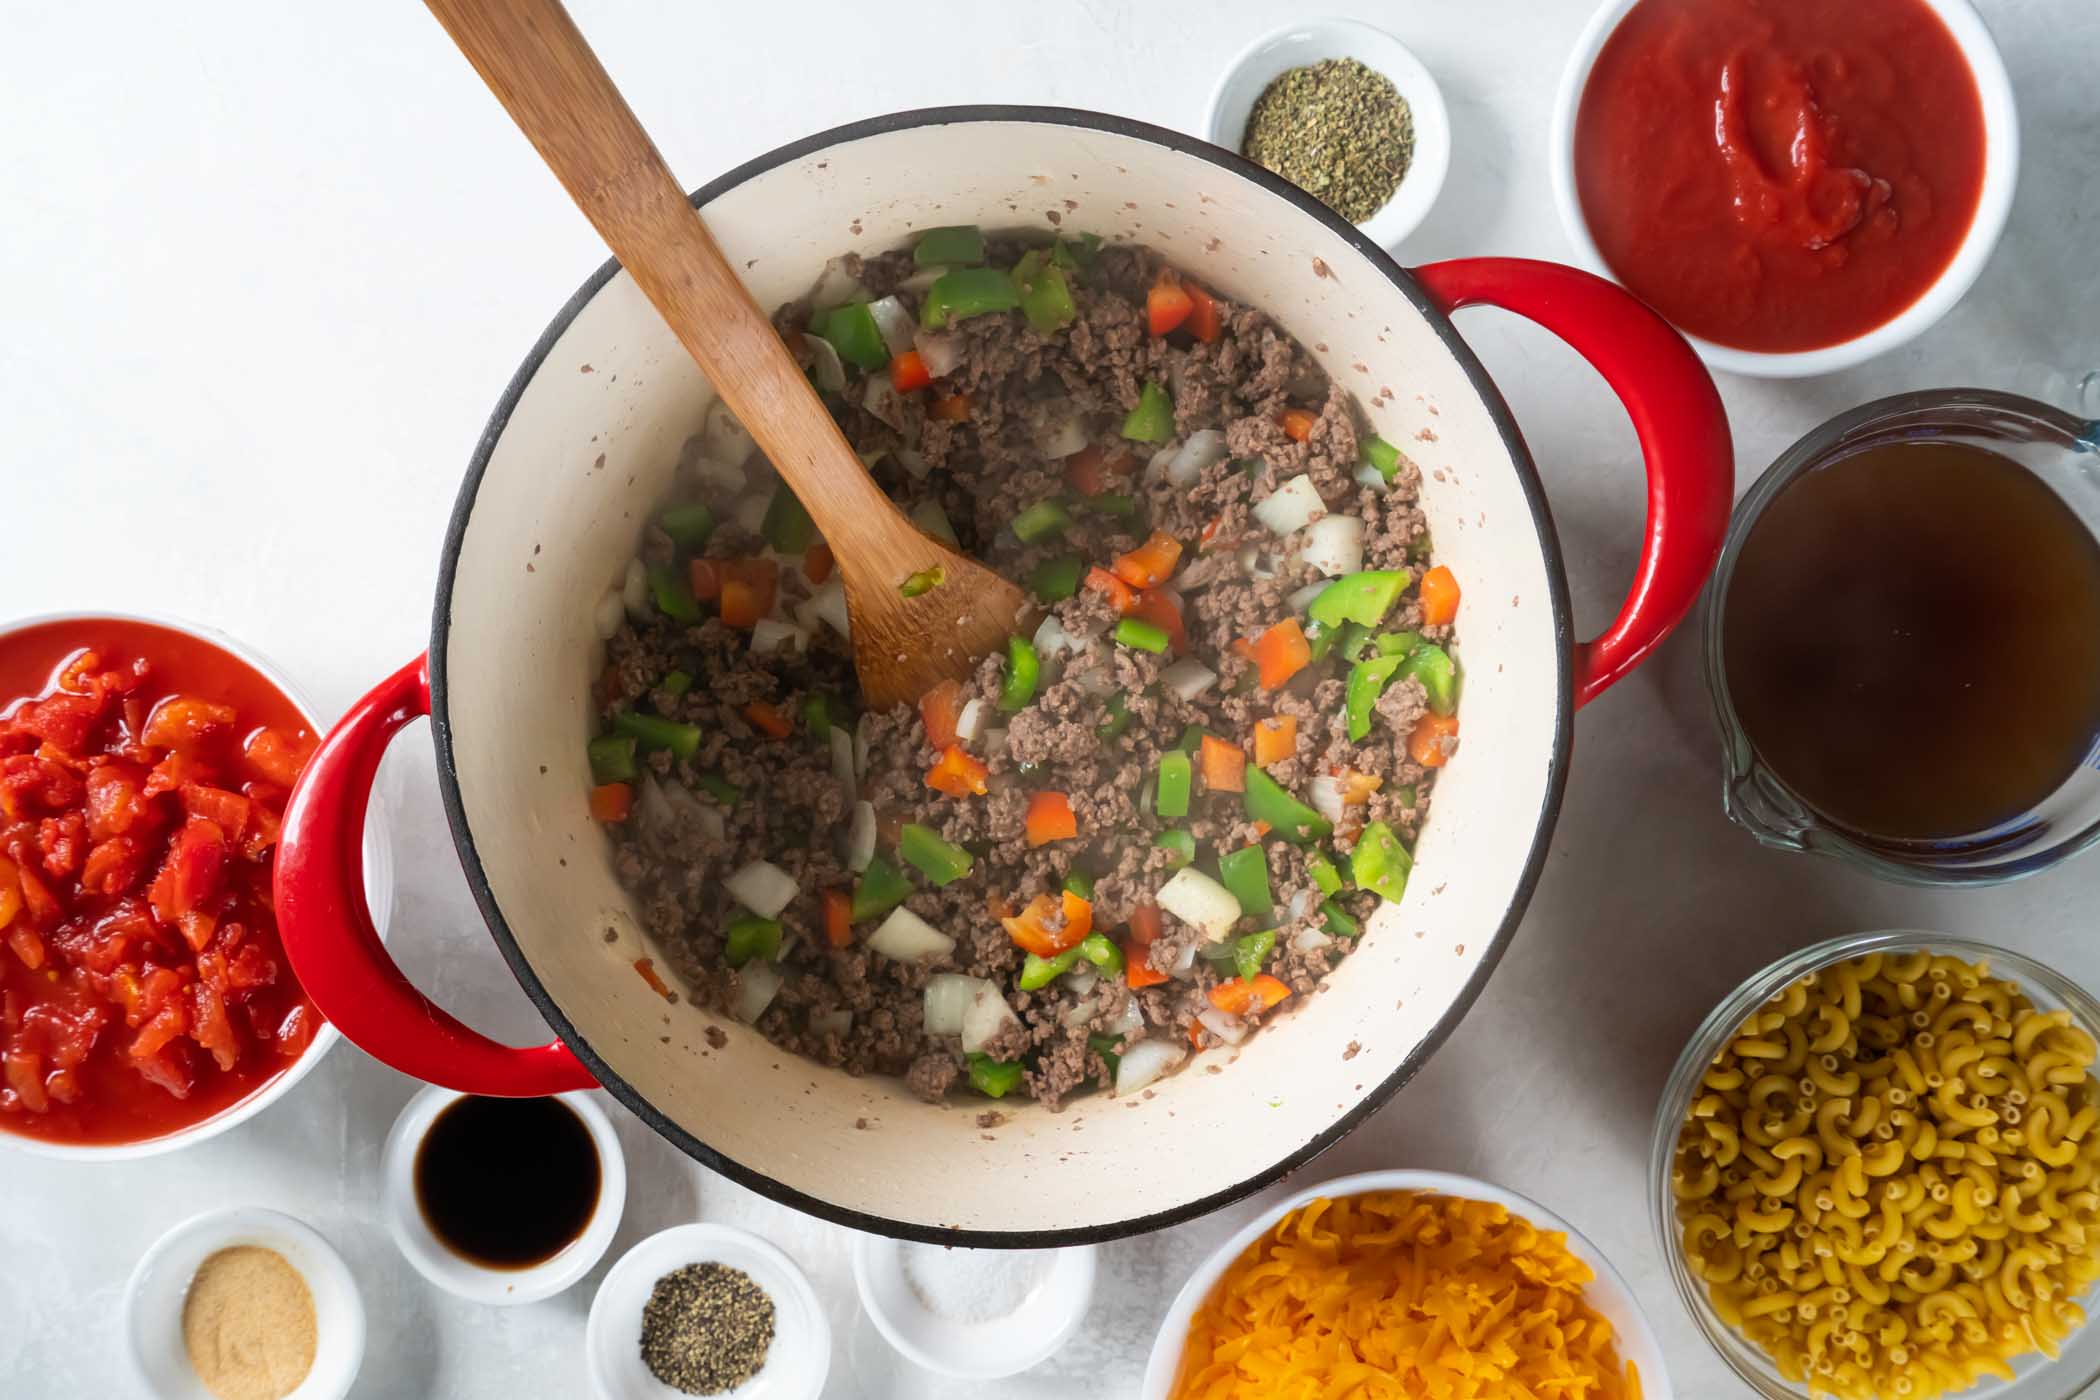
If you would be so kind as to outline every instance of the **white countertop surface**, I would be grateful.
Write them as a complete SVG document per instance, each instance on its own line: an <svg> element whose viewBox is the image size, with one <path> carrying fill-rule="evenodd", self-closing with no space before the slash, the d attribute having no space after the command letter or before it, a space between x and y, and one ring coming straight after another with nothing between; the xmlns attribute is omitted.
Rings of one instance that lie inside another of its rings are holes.
<svg viewBox="0 0 2100 1400"><path fill-rule="evenodd" d="M502 387L553 311L604 257L593 235L419 5L226 3L8 6L0 45L0 423L0 616L100 606L152 608L216 624L274 656L332 715L425 644L441 533L471 446ZM1763 851L1725 821L1694 633L1683 631L1637 675L1579 716L1569 797L1530 914L1477 1007L1413 1085L1308 1171L1309 1179L1376 1166L1438 1167L1488 1177L1552 1205L1600 1243L1635 1286L1662 1336L1680 1397L1747 1397L1693 1331L1659 1271L1644 1202L1645 1153L1658 1090L1685 1037L1720 995L1779 953L1838 932L1903 924L1957 931L2024 950L2100 986L2098 858L1993 892L1938 894L1885 886L1829 863ZM182 1217L235 1202L276 1206L309 1221L340 1246L364 1289L372 1329L360 1400L583 1395L581 1331L598 1271L563 1297L510 1310L475 1307L430 1290L392 1248L375 1209L380 1143L413 1084L344 1045L296 1093L246 1125L182 1155L92 1169L0 1154L0 1393L14 1400L125 1395L112 1316L138 1253ZM887 110L960 101L1043 102L1104 109L1193 131L1224 62L1291 8L1249 0L1065 0L934 9L913 21L891 6L809 0L796 7L590 0L577 16L687 186L798 135ZM2100 358L2093 230L2100 225L2100 10L2081 0L1983 0L2020 97L2025 157L2011 228L1965 304L1920 341L1856 372L1792 385L1724 379L1744 487L1793 438L1836 411L1898 389L1977 383L2059 400ZM844 1231L774 1206L692 1164L609 1101L630 1158L630 1205L617 1244L694 1217L747 1225L798 1258L828 1302L837 1338L830 1397L1130 1397L1164 1306L1196 1260L1251 1214L1251 1203L1161 1234L1105 1246L1092 1319L1059 1357L1006 1383L945 1382L898 1361L857 1310ZM1398 33L1442 79L1455 123L1454 167L1439 206L1400 253L1409 262L1473 252L1566 257L1547 191L1548 105L1587 0L1475 0L1475 4L1335 4ZM1567 349L1499 312L1461 322L1523 423L1550 490L1583 630L1609 619L1632 569L1642 494L1630 430L1607 391ZM399 875L394 944L413 977L480 1028L521 1041L543 1033L475 915L441 818L428 743L399 743L384 773Z"/></svg>

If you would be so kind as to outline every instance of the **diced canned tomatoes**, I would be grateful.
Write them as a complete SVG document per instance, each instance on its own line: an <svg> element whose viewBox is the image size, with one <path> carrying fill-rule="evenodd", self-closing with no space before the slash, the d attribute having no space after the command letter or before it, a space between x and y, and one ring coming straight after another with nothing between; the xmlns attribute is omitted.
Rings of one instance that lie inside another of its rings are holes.
<svg viewBox="0 0 2100 1400"><path fill-rule="evenodd" d="M315 741L293 705L252 668L201 641L150 624L110 622L41 625L0 638L0 1129L71 1142L126 1142L174 1131L215 1114L277 1074L305 1051L320 1020L290 974L271 907L271 868L284 806Z"/></svg>

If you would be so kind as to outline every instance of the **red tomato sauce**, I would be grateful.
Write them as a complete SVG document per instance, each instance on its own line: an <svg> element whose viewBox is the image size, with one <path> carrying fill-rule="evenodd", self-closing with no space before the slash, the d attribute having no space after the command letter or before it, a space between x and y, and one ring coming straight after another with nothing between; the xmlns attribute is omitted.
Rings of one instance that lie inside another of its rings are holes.
<svg viewBox="0 0 2100 1400"><path fill-rule="evenodd" d="M1586 223L1617 279L1687 332L1722 345L1765 352L1801 351L1848 341L1892 319L1926 291L1955 256L1979 205L1985 158L1983 109L1972 72L1952 35L1922 0L1643 0L1621 20L1594 64L1578 108L1574 155L1577 189Z"/></svg>
<svg viewBox="0 0 2100 1400"><path fill-rule="evenodd" d="M0 1129L56 1142L106 1144L156 1138L205 1120L244 1098L292 1065L321 1023L284 956L271 909L271 869L284 802L316 739L295 705L250 665L203 641L149 623L96 620L38 625L0 637Z"/></svg>

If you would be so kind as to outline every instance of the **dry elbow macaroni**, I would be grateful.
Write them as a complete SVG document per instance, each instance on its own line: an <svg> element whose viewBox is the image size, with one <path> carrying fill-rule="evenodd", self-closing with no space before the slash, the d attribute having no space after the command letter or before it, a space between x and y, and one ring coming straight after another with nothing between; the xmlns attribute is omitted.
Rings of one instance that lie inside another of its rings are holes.
<svg viewBox="0 0 2100 1400"><path fill-rule="evenodd" d="M2076 1301L2100 1272L2100 1134L2096 1134L2095 1042L2062 1011L2039 1012L2012 982L1990 977L1987 965L1921 952L1870 956L1825 968L1794 983L1749 1018L1705 1072L1678 1138L1672 1183L1686 1257L1721 1319L1765 1351L1788 1379L1840 1400L1932 1400L1991 1376L2011 1378L2010 1359L2037 1351L2050 1355L2086 1318Z"/></svg>

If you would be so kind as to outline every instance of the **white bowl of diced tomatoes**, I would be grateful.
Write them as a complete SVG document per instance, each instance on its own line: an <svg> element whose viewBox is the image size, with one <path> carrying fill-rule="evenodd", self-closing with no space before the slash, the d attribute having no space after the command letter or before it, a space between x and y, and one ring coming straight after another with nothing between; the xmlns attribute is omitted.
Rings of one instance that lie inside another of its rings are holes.
<svg viewBox="0 0 2100 1400"><path fill-rule="evenodd" d="M279 819L324 724L288 681L250 648L210 629L158 617L99 613L45 616L0 625L0 1147L77 1160L130 1158L170 1151L218 1134L263 1110L307 1075L338 1037L302 991L276 935L271 887ZM366 827L365 877L376 910L389 906L391 867L376 819Z"/></svg>

